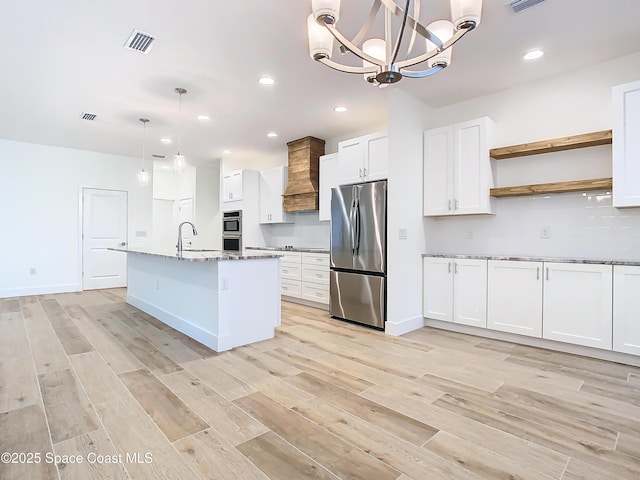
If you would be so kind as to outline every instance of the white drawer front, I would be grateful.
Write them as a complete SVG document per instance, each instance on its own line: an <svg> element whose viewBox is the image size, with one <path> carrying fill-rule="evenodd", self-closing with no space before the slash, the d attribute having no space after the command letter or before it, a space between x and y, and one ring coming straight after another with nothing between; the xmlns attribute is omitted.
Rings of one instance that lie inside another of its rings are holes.
<svg viewBox="0 0 640 480"><path fill-rule="evenodd" d="M281 294L294 297L301 297L301 282L282 279L281 284Z"/></svg>
<svg viewBox="0 0 640 480"><path fill-rule="evenodd" d="M278 254L282 254L283 255L282 259L282 263L293 264L300 264L301 262L301 252L279 251L278 250Z"/></svg>
<svg viewBox="0 0 640 480"><path fill-rule="evenodd" d="M324 285L329 285L329 271L328 267L324 267L311 265L302 264L302 281L307 282Z"/></svg>
<svg viewBox="0 0 640 480"><path fill-rule="evenodd" d="M301 279L301 264L289 264L281 263L281 275L282 279L298 280L299 282Z"/></svg>
<svg viewBox="0 0 640 480"><path fill-rule="evenodd" d="M317 284L302 283L302 298L312 301L325 304L329 304L329 290L328 285L324 286Z"/></svg>
<svg viewBox="0 0 640 480"><path fill-rule="evenodd" d="M305 252L302 252L302 262L303 264L323 266L329 266L329 254L317 254Z"/></svg>

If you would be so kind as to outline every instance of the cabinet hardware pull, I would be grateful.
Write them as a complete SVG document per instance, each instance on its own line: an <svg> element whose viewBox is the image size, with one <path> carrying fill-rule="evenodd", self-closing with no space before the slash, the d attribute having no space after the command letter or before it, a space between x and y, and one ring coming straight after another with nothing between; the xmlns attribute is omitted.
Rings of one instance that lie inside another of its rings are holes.
<svg viewBox="0 0 640 480"><path fill-rule="evenodd" d="M363 177L366 177L367 173L367 169L365 166L363 169Z"/></svg>
<svg viewBox="0 0 640 480"><path fill-rule="evenodd" d="M455 269L454 268L454 273L457 274L458 272L458 265L455 261L454 263Z"/></svg>
<svg viewBox="0 0 640 480"><path fill-rule="evenodd" d="M459 200L457 199L455 199L455 208L456 210L459 209Z"/></svg>
<svg viewBox="0 0 640 480"><path fill-rule="evenodd" d="M450 199L448 202L448 210L451 210L452 208L452 202Z"/></svg>
<svg viewBox="0 0 640 480"><path fill-rule="evenodd" d="M539 280L540 280L540 267L537 267L536 270L536 279Z"/></svg>
<svg viewBox="0 0 640 480"><path fill-rule="evenodd" d="M549 278L549 269L547 266L546 271L546 279L548 282Z"/></svg>
<svg viewBox="0 0 640 480"><path fill-rule="evenodd" d="M450 275L451 271L451 262L448 262L448 272Z"/></svg>

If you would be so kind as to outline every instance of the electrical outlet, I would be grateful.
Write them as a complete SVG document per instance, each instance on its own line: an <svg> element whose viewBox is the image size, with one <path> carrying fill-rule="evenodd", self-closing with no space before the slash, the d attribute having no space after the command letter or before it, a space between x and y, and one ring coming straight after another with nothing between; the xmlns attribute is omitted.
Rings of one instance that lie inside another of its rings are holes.
<svg viewBox="0 0 640 480"><path fill-rule="evenodd" d="M474 234L472 229L467 229L465 233L465 238L468 239L473 239L473 236Z"/></svg>
<svg viewBox="0 0 640 480"><path fill-rule="evenodd" d="M228 277L221 277L220 282L221 280L221 284L220 289L223 290L228 290L229 288L229 282Z"/></svg>
<svg viewBox="0 0 640 480"><path fill-rule="evenodd" d="M29 270L29 274L31 275L35 275L37 272L37 271L35 267L31 267Z"/></svg>
<svg viewBox="0 0 640 480"><path fill-rule="evenodd" d="M542 226L540 232L540 238L543 239L550 239L550 226Z"/></svg>
<svg viewBox="0 0 640 480"><path fill-rule="evenodd" d="M160 283L158 279L156 282L156 290L159 290L160 288Z"/></svg>

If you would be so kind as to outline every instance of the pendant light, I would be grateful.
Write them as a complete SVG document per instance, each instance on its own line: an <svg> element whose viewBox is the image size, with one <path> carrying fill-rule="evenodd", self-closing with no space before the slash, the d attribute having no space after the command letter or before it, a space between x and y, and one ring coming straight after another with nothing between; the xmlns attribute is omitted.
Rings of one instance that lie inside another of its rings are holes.
<svg viewBox="0 0 640 480"><path fill-rule="evenodd" d="M178 87L173 90L179 94L179 103L178 122L179 126L178 131L178 149L177 153L174 157L174 163L173 167L176 174L183 174L186 164L185 157L181 153L181 101L182 95L187 93L186 89Z"/></svg>
<svg viewBox="0 0 640 480"><path fill-rule="evenodd" d="M147 187L149 184L149 173L145 171L144 167L145 163L145 155L146 133L146 125L150 120L146 118L140 118L139 121L143 123L143 135L142 158L141 169L137 176L137 182L139 186L143 187Z"/></svg>

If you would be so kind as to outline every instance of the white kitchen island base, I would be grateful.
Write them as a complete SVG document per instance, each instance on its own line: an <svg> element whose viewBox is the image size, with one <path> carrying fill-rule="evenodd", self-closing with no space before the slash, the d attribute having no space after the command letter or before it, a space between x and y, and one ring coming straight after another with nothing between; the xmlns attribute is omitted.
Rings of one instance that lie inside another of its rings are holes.
<svg viewBox="0 0 640 480"><path fill-rule="evenodd" d="M280 273L279 258L255 255L241 256L216 256L186 252L181 257L122 249L128 256L128 279L127 302L217 352L275 337L275 327L280 325Z"/></svg>

